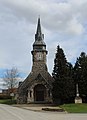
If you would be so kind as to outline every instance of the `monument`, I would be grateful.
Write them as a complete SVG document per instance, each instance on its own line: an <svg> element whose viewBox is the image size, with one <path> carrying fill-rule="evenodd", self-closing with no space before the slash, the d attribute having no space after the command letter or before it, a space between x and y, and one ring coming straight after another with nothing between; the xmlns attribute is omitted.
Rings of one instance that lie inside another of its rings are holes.
<svg viewBox="0 0 87 120"><path fill-rule="evenodd" d="M75 103L82 103L82 99L79 95L78 83L77 85L76 83L76 92Z"/></svg>

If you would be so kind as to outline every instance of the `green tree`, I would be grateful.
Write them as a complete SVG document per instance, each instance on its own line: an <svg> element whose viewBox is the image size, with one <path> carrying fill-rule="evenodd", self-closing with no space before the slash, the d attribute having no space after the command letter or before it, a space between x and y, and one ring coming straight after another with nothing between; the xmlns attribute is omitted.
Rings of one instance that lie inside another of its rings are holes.
<svg viewBox="0 0 87 120"><path fill-rule="evenodd" d="M81 52L79 59L78 57L74 67L74 79L75 83L78 83L79 87L80 96L84 99L86 99L87 95L87 56L85 52Z"/></svg>
<svg viewBox="0 0 87 120"><path fill-rule="evenodd" d="M62 48L59 47L61 46L57 46L57 52L55 56L54 63L54 67L53 72L52 74L55 81L53 83L53 89L52 94L53 92L53 98L54 102L63 102L63 103L67 101L70 101L71 97L75 96L74 95L74 82L72 76L72 70L73 68L71 63L68 63L65 57L64 52Z"/></svg>

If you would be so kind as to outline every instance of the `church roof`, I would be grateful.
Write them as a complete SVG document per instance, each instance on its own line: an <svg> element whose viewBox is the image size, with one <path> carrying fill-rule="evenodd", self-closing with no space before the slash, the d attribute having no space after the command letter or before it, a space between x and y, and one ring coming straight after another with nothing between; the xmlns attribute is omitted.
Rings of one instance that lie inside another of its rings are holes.
<svg viewBox="0 0 87 120"><path fill-rule="evenodd" d="M51 75L46 71L43 72L43 71L39 72L35 72L33 73L31 72L21 85L20 84L19 88L23 88L21 89L28 87L29 87L30 83L33 82L39 77L43 78L47 84L51 87L52 87L52 85L53 79Z"/></svg>

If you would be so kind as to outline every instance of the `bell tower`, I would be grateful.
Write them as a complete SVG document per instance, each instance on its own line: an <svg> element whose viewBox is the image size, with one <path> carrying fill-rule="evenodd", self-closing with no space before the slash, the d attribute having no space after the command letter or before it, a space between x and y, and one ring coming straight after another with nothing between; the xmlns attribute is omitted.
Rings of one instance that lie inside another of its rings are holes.
<svg viewBox="0 0 87 120"><path fill-rule="evenodd" d="M42 34L41 27L40 18L38 18L38 21L37 28L35 36L35 40L33 44L33 50L31 51L32 55L32 60L33 62L32 71L38 70L36 69L41 70L43 67L43 70L47 70L46 60L46 56L48 52L46 49L46 45L44 41L44 34Z"/></svg>

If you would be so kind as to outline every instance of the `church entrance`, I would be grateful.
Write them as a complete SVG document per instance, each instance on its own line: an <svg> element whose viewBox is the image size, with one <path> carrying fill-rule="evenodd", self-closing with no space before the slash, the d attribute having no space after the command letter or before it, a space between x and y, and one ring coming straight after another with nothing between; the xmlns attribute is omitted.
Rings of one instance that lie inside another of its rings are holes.
<svg viewBox="0 0 87 120"><path fill-rule="evenodd" d="M44 101L45 99L46 89L44 85L39 84L35 86L34 91L34 101L41 102L39 101Z"/></svg>

